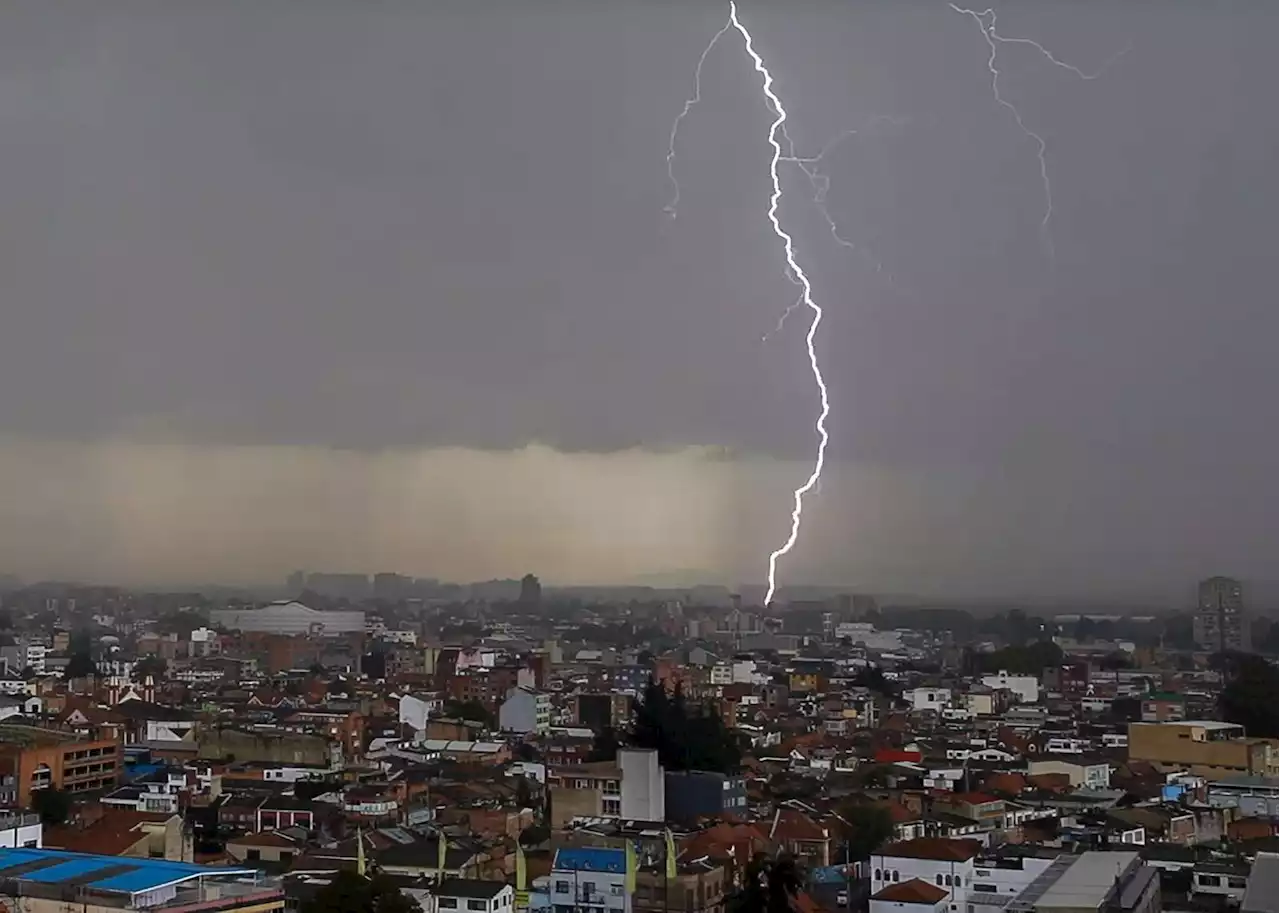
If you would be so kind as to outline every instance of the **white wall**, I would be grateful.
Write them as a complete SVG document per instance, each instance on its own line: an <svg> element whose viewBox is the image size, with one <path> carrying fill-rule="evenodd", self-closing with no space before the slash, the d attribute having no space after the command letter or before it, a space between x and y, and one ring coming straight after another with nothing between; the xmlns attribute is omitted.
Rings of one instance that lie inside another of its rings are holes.
<svg viewBox="0 0 1280 913"><path fill-rule="evenodd" d="M658 761L657 752L652 750L619 749L618 760L622 774L621 797L621 818L629 820L652 822L665 820L665 781L664 772Z"/></svg>
<svg viewBox="0 0 1280 913"><path fill-rule="evenodd" d="M983 684L993 689L1005 689L1011 691L1021 703L1035 704L1039 697L1039 679L1033 676L1010 675L1007 671L1001 671L996 674L983 677Z"/></svg>
<svg viewBox="0 0 1280 913"><path fill-rule="evenodd" d="M35 847L43 847L43 828L38 816L22 815L15 815L10 818L0 819L0 848L21 848L32 842Z"/></svg>
<svg viewBox="0 0 1280 913"><path fill-rule="evenodd" d="M963 913L973 875L974 866L972 860L958 862L887 856L875 854L870 858L871 891L873 895L891 884L903 882L916 878L947 891L948 895L944 902L948 911ZM894 872L899 877L893 878Z"/></svg>
<svg viewBox="0 0 1280 913"><path fill-rule="evenodd" d="M903 693L903 698L911 704L913 710L918 711L931 710L939 713L951 700L951 690L944 688L916 688L908 690Z"/></svg>

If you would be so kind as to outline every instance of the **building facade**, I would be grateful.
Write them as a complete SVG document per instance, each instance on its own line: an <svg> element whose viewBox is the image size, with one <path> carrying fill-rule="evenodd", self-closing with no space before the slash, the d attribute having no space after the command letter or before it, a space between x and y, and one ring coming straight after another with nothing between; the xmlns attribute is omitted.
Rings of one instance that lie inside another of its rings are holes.
<svg viewBox="0 0 1280 913"><path fill-rule="evenodd" d="M323 611L312 609L296 601L272 603L261 608L214 610L210 612L210 622L229 630L287 635L308 634L318 636L334 636L365 632L365 613L357 610Z"/></svg>
<svg viewBox="0 0 1280 913"><path fill-rule="evenodd" d="M1200 649L1213 652L1249 651L1249 629L1244 608L1242 584L1237 579L1217 576L1199 582L1197 608L1193 624L1193 633L1197 645Z"/></svg>

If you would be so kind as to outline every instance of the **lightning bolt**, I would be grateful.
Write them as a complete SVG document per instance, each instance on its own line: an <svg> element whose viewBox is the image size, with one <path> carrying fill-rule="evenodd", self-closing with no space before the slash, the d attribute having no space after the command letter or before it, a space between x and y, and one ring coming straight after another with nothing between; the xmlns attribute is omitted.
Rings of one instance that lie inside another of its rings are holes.
<svg viewBox="0 0 1280 913"><path fill-rule="evenodd" d="M883 115L876 115L868 120L864 128L844 130L823 145L817 155L805 157L796 154L795 145L784 124L780 131L788 146L788 154L779 161L797 165L809 182L814 194L813 203L826 222L834 240L838 245L856 252L867 260L872 269L887 281L890 288L902 292L893 276L885 271L882 262L868 251L866 247L857 245L843 236L827 205L826 199L830 188L830 176L820 170L820 166L827 155L846 140L869 131L882 122L888 123L895 127L903 127L907 119Z"/></svg>
<svg viewBox="0 0 1280 913"><path fill-rule="evenodd" d="M709 54L719 40L733 25L730 19L715 34L700 55L694 74L694 95L685 101L682 111L675 119L672 125L666 162L668 176L672 189L672 199L663 210L675 219L680 198L680 188L674 172L674 162L676 155L677 134L681 123L691 110L701 99L701 79L702 69Z"/></svg>
<svg viewBox="0 0 1280 913"><path fill-rule="evenodd" d="M754 69L762 77L762 91L776 116L768 131L768 141L773 150L769 168L772 190L766 215L781 243L792 281L801 286L800 299L813 315L805 339L809 365L819 391L821 407L814 426L819 440L812 471L804 483L793 491L793 504L789 534L783 544L769 555L765 604L771 604L777 589L777 567L779 559L789 553L796 544L801 526L805 496L819 484L824 466L826 449L830 439L825 425L830 412L829 396L816 353L815 339L823 317L823 310L814 299L810 280L796 259L794 241L781 225L778 213L782 192L779 167L784 155L779 135L787 119L786 109L773 89L773 76L754 47L752 36L739 19L735 2L729 1L729 23L742 37L745 51L753 61Z"/></svg>
<svg viewBox="0 0 1280 913"><path fill-rule="evenodd" d="M1018 44L1031 46L1053 65L1070 72L1086 82L1097 79L1117 60L1131 49L1131 45L1127 45L1108 59L1098 70L1090 73L1059 59L1038 42L1028 38L1003 36L996 29L997 12L989 8L980 12L949 2L948 6L957 13L971 17L977 25L989 49L987 68L991 75L991 90L996 102L1009 111L1021 132L1036 144L1045 208L1042 216L1040 230L1051 264L1056 257L1049 227L1053 212L1053 194L1047 161L1047 144L1042 135L1027 126L1018 108L1001 95L1000 88L1000 72L997 62L999 46L1003 44Z"/></svg>

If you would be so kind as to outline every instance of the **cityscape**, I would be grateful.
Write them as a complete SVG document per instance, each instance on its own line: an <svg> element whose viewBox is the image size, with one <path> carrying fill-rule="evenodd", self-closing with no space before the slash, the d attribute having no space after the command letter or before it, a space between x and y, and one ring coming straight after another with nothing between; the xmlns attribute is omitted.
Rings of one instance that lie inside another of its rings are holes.
<svg viewBox="0 0 1280 913"><path fill-rule="evenodd" d="M0 686L0 913L1280 913L1280 492L1275 389L1280 189L1273 86L1277 3L1019 0L972 8L945 0L308 0L304 3L9 0L0 7Z"/></svg>

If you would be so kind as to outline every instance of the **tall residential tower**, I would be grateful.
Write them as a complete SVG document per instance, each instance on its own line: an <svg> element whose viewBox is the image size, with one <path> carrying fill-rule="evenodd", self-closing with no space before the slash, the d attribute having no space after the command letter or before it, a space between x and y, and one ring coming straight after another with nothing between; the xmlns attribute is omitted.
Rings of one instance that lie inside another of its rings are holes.
<svg viewBox="0 0 1280 913"><path fill-rule="evenodd" d="M1199 582L1198 601L1194 624L1194 638L1199 649L1215 652L1250 650L1249 629L1244 608L1241 582L1228 577L1216 576Z"/></svg>

